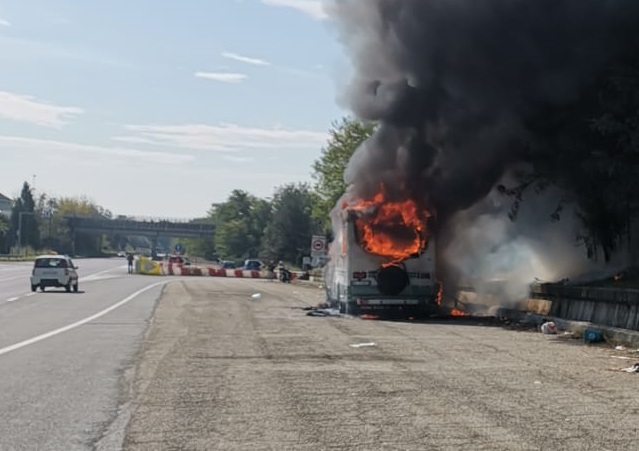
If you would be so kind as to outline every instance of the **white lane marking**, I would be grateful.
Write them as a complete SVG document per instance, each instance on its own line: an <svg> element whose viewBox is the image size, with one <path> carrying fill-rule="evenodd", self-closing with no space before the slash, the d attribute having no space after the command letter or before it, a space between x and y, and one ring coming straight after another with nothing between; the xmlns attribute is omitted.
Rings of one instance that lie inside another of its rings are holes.
<svg viewBox="0 0 639 451"><path fill-rule="evenodd" d="M33 296L37 294L36 292L31 292L21 295L9 299L8 298L6 302L15 302L23 298L29 297Z"/></svg>
<svg viewBox="0 0 639 451"><path fill-rule="evenodd" d="M102 275L102 274L106 274L113 271L120 269L125 269L128 267L125 265L121 266L120 266L112 268L95 273L90 274L86 276L84 276L84 280L85 279L93 277L98 277Z"/></svg>
<svg viewBox="0 0 639 451"><path fill-rule="evenodd" d="M22 276L17 276L13 277L0 279L0 282L5 282L18 279L21 279L25 277L25 276L20 275Z"/></svg>
<svg viewBox="0 0 639 451"><path fill-rule="evenodd" d="M129 302L141 294L155 287L168 283L168 281L164 281L149 285L137 291L118 302L105 309L95 314L68 325L26 340L0 349L0 356L19 349L36 343L76 328L101 317L122 306Z"/></svg>

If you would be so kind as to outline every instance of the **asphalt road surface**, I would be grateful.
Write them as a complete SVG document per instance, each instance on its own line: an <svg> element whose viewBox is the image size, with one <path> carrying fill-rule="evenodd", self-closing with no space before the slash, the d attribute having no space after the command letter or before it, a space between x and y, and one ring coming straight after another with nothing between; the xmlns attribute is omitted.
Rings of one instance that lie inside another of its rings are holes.
<svg viewBox="0 0 639 451"><path fill-rule="evenodd" d="M121 261L80 261L82 292L12 293L19 299L0 303L0 450L154 450L543 450L622 450L639 448L639 375L616 371L639 361L639 353L619 352L609 347L588 347L568 339L506 329L474 320L408 323L308 317L302 308L321 301L321 291L310 287L255 280L200 278L158 278L127 275ZM2 264L0 279L27 275L30 267L8 269ZM260 301L250 299L256 292L263 293ZM351 347L359 343L375 343L369 347Z"/></svg>
<svg viewBox="0 0 639 451"><path fill-rule="evenodd" d="M107 430L101 445L114 447L123 440L125 450L462 450L639 450L639 375L617 371L639 361L639 353L617 352L609 346L586 346L575 340L504 328L491 323L466 320L419 323L384 322L357 319L308 317L301 308L321 300L321 291L273 282L208 278L174 282L167 286L139 352L136 369L126 375L120 414ZM251 300L252 293L263 293L260 301ZM351 347L360 343L375 343L369 347Z"/></svg>
<svg viewBox="0 0 639 451"><path fill-rule="evenodd" d="M128 276L124 260L88 260L75 260L79 267L80 293L66 293L64 289L30 293L29 278L32 264L10 263L0 265L0 450L41 450L65 451L92 449L117 413L123 372L134 363L133 359L161 291L158 279L141 276Z"/></svg>

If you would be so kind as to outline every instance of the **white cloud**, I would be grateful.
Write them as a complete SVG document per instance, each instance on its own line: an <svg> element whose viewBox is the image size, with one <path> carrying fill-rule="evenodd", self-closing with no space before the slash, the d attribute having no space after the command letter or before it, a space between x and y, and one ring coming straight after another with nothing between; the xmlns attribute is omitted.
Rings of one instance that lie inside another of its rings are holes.
<svg viewBox="0 0 639 451"><path fill-rule="evenodd" d="M317 20L323 20L328 18L323 6L323 2L320 0L261 0L263 4L275 7L285 7L295 9Z"/></svg>
<svg viewBox="0 0 639 451"><path fill-rule="evenodd" d="M0 135L0 153L5 155L9 152L44 152L50 156L59 153L69 153L75 156L80 160L82 159L81 154L90 154L112 158L116 158L128 161L134 160L143 161L148 163L167 164L172 165L186 163L194 160L194 156L167 152L145 151L136 149L120 147L110 147L40 139L27 138L23 137Z"/></svg>
<svg viewBox="0 0 639 451"><path fill-rule="evenodd" d="M48 104L38 100L33 97L4 91L0 91L0 117L55 128L60 128L70 120L84 113L83 109L75 107L65 107Z"/></svg>
<svg viewBox="0 0 639 451"><path fill-rule="evenodd" d="M0 26L4 26L8 27L11 26L10 22L6 20L1 17L0 18Z"/></svg>
<svg viewBox="0 0 639 451"><path fill-rule="evenodd" d="M254 158L231 155L224 155L222 158L228 161L235 163L248 163L254 161Z"/></svg>
<svg viewBox="0 0 639 451"><path fill-rule="evenodd" d="M125 128L134 134L130 136L114 137L116 141L142 143L166 146L176 146L181 148L225 152L231 152L242 149L318 149L325 144L329 133L305 130L288 130L280 127L268 128L244 127L238 125L222 123L218 125L191 124L183 125L129 125Z"/></svg>
<svg viewBox="0 0 639 451"><path fill-rule="evenodd" d="M253 65L262 66L269 66L272 64L265 60L246 56L231 52L223 52L222 55L223 57L237 61Z"/></svg>
<svg viewBox="0 0 639 451"><path fill-rule="evenodd" d="M239 83L245 81L247 77L245 74L238 73L222 72L196 72L195 77L227 83Z"/></svg>
<svg viewBox="0 0 639 451"><path fill-rule="evenodd" d="M50 41L44 41L6 36L0 36L0 64L11 64L15 61L37 61L39 64L43 60L56 59L93 64L111 66L124 69L137 68L137 63L130 62L98 52L94 49L82 47L82 43L77 43L61 45Z"/></svg>

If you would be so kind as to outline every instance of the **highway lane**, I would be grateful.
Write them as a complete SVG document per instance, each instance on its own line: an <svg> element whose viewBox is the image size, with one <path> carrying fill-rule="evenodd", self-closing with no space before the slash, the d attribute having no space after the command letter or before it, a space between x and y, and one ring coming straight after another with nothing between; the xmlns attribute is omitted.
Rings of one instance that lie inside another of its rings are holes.
<svg viewBox="0 0 639 451"><path fill-rule="evenodd" d="M15 282L5 279L20 275L22 290L13 292L20 298L12 302L0 302L0 418L0 450L90 450L117 412L122 375L135 360L135 353L152 313L166 279L127 275L121 260L78 260L81 272L81 292L50 291L26 295L24 276L28 277L30 265L0 270L0 290Z"/></svg>
<svg viewBox="0 0 639 451"><path fill-rule="evenodd" d="M12 262L10 263L0 263L0 308L4 302L13 302L29 294L30 296L30 284L29 279L34 262ZM126 262L122 259L78 259L74 261L79 268L78 272L79 274L81 287L85 277L95 277L104 272L120 268L122 273L126 274Z"/></svg>

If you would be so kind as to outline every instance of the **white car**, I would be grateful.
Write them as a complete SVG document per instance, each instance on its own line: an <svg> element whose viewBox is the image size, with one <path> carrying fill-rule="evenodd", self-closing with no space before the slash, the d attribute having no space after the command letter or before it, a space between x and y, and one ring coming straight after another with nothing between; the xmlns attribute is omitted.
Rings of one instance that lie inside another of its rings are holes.
<svg viewBox="0 0 639 451"><path fill-rule="evenodd" d="M31 283L31 289L34 293L38 287L43 291L48 287L64 287L67 292L78 292L79 288L79 283L77 269L70 257L63 255L44 255L36 258L30 279Z"/></svg>

